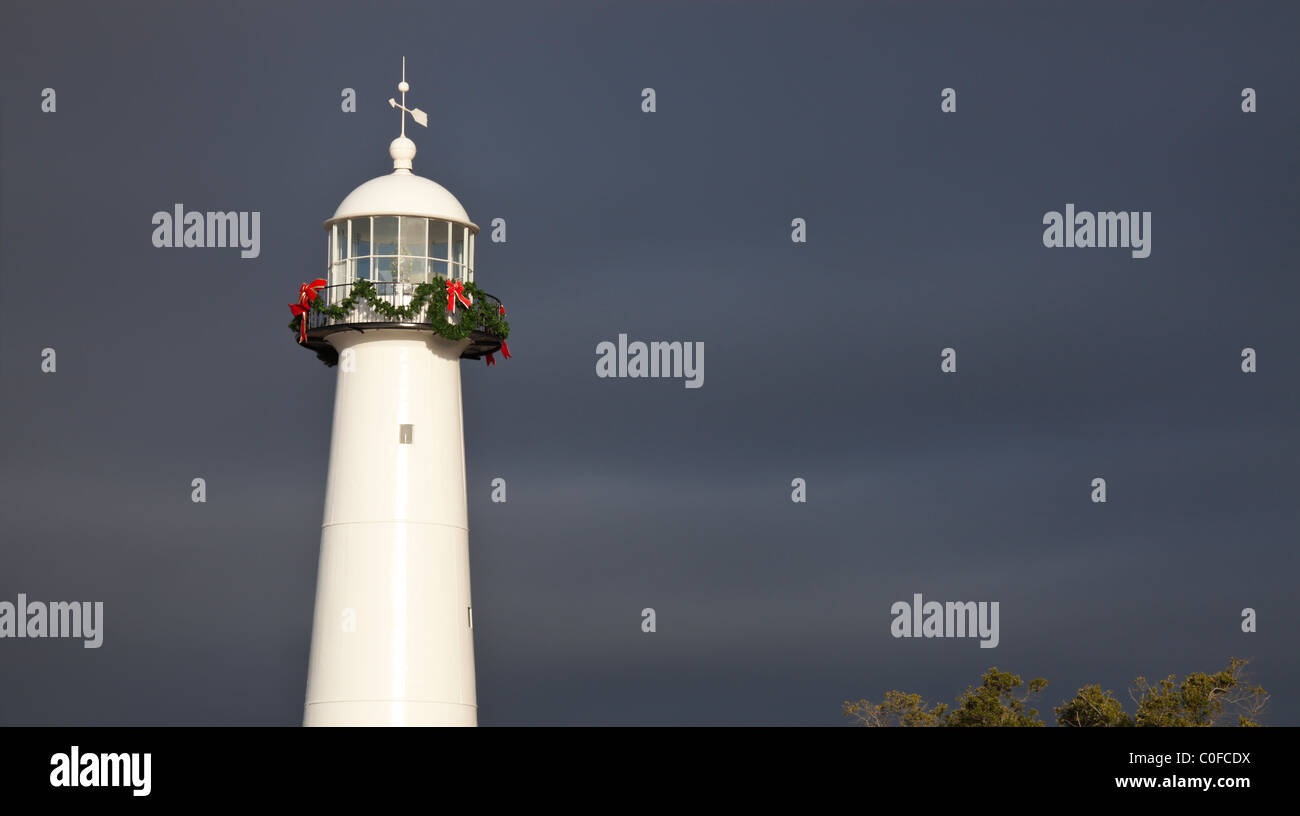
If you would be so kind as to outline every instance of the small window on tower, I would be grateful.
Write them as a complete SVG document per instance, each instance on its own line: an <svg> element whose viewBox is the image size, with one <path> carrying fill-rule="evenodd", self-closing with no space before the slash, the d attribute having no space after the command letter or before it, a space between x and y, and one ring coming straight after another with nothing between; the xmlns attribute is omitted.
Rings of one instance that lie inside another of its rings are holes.
<svg viewBox="0 0 1300 816"><path fill-rule="evenodd" d="M399 427L399 444L412 444L413 430L413 424L401 424Z"/></svg>

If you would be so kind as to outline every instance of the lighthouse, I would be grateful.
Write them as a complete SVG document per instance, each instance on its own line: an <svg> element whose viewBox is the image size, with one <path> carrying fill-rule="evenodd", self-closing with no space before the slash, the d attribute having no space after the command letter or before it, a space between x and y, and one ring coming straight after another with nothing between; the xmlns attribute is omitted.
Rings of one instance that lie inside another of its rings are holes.
<svg viewBox="0 0 1300 816"><path fill-rule="evenodd" d="M416 146L405 134L406 117L427 128L427 115L407 106L404 58L399 102L388 100L401 116L401 134L391 142L392 172L359 185L324 223L328 245L325 275L300 286L298 304L291 304L296 341L337 372L304 717L306 726L475 726L477 722L460 368L464 359L496 364L496 355L509 356L504 307L475 284L475 239L478 229L457 199L445 188L412 172Z"/></svg>

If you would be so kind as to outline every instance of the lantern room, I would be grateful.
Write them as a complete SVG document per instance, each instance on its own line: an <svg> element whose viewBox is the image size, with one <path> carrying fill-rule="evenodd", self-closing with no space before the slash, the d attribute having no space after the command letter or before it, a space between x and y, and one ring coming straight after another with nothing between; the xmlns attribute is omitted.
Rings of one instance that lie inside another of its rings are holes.
<svg viewBox="0 0 1300 816"><path fill-rule="evenodd" d="M327 277L330 287L362 280L372 281L382 295L397 294L410 287L439 277L473 283L474 243L478 229L456 198L438 183L411 173L410 166L416 150L413 142L401 136L389 146L395 172L364 183L346 197L325 225L327 236Z"/></svg>
<svg viewBox="0 0 1300 816"><path fill-rule="evenodd" d="M324 225L326 236L325 286L320 288L300 330L302 343L331 365L338 357L328 338L336 332L396 328L424 329L430 325L429 304L403 317L391 317L391 308L416 308L418 287L443 279L463 285L474 284L475 241L478 230L459 201L444 187L411 171L416 145L404 135L390 143L393 173L367 181L348 194ZM480 359L500 349L504 337L477 323L462 357ZM374 302L359 303L349 299L361 281L365 281L388 313L376 308ZM477 290L504 315L496 298ZM445 320L455 323L462 319L462 313L452 313ZM326 310L340 306L347 312L330 314Z"/></svg>

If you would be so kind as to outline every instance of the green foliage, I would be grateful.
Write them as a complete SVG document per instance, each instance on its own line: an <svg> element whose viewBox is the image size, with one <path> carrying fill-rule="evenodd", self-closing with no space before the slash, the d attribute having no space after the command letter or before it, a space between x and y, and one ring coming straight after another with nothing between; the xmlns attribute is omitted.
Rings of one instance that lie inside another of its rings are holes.
<svg viewBox="0 0 1300 816"><path fill-rule="evenodd" d="M930 727L940 725L942 718L948 707L946 704L939 704L927 710L925 701L918 695L889 690L883 703L873 704L865 700L843 703L843 712L846 717L852 717L860 724L866 726L885 726Z"/></svg>
<svg viewBox="0 0 1300 816"><path fill-rule="evenodd" d="M1064 727L1128 727L1134 724L1132 719L1125 711L1119 700L1109 691L1103 692L1099 685L1091 685L1080 689L1074 698L1054 708L1057 724Z"/></svg>
<svg viewBox="0 0 1300 816"><path fill-rule="evenodd" d="M884 702L875 704L865 700L842 703L843 716L852 718L856 724L875 727L900 726L906 727L1043 726L1036 710L1026 706L1027 699L1047 686L1047 681L1040 678L1032 681L1022 694L1015 692L1024 685L1021 677L992 668L984 674L980 688L969 688L958 700L954 709L942 703L929 707L920 695L896 691L886 692Z"/></svg>
<svg viewBox="0 0 1300 816"><path fill-rule="evenodd" d="M1000 671L993 666L982 677L982 685L977 688L970 688L958 698L956 707L944 720L943 725L953 727L1040 727L1045 724L1038 716L1037 710L1026 706L1027 700L1047 686L1047 680L1040 678L1030 681L1024 692L1018 695L1015 691L1025 685L1020 676Z"/></svg>
<svg viewBox="0 0 1300 816"><path fill-rule="evenodd" d="M321 313L340 321L345 320L360 301L365 300L372 309L387 320L395 322L414 322L426 305L429 305L427 316L421 323L430 325L437 334L449 340L463 340L477 329L505 340L509 334L509 325L499 312L499 307L473 283L464 284L465 294L473 305L466 307L457 300L457 311L461 316L457 323L450 323L445 306L449 279L437 278L433 282L418 284L411 300L406 306L397 306L379 297L374 282L366 280L356 280L348 297L331 306L325 306L321 296L313 302L312 311ZM288 325L295 334L300 333L300 322L306 316L295 316Z"/></svg>
<svg viewBox="0 0 1300 816"><path fill-rule="evenodd" d="M1173 674L1155 685L1140 676L1129 693L1137 706L1135 715L1129 715L1114 694L1096 685L1081 687L1073 698L1054 708L1057 724L1064 727L1124 727L1139 726L1192 727L1234 724L1254 728L1268 701L1268 694L1261 686L1248 684L1243 673L1248 660L1232 657L1227 668L1214 674L1192 673L1179 684ZM983 676L979 688L968 687L951 709L944 703L929 708L921 696L894 690L886 693L884 703L874 704L866 700L842 703L843 714L862 726L949 727L1035 727L1044 725L1036 709L1027 706L1029 699L1046 687L1047 681L1040 678L1025 685L1020 676L990 668Z"/></svg>
<svg viewBox="0 0 1300 816"><path fill-rule="evenodd" d="M1244 668L1248 661L1233 656L1227 668L1214 674L1190 673L1180 685L1172 674L1154 686L1143 677L1137 678L1134 691L1137 708L1135 720L1137 726L1155 726L1202 727L1225 724L1235 716L1238 725L1254 727L1267 702L1268 694L1262 687L1249 685L1244 679Z"/></svg>

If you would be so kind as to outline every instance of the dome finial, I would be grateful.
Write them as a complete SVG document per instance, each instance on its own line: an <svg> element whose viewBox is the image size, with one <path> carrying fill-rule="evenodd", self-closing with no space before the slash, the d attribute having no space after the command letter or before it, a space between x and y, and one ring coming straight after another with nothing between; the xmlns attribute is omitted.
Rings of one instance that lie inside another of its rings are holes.
<svg viewBox="0 0 1300 816"><path fill-rule="evenodd" d="M423 127L427 127L427 114L418 108L409 109L405 107L405 96L410 87L406 80L405 57L402 57L402 79L397 86L402 98L400 105L394 98L389 98L390 106L401 110L401 131L399 137L390 144L390 155L393 159L395 172L410 172L412 165L412 160L416 152L415 144L405 136L405 120L408 112L414 121Z"/></svg>

